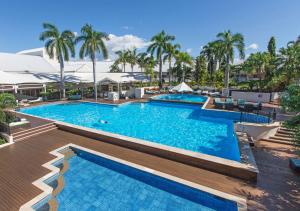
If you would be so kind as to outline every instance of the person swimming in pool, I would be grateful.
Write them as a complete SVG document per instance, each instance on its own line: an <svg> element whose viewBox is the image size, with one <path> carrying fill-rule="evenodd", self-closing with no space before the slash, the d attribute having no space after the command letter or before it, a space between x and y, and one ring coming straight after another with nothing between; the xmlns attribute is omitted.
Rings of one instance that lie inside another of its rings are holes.
<svg viewBox="0 0 300 211"><path fill-rule="evenodd" d="M99 122L103 124L107 124L108 122L105 120L100 120Z"/></svg>

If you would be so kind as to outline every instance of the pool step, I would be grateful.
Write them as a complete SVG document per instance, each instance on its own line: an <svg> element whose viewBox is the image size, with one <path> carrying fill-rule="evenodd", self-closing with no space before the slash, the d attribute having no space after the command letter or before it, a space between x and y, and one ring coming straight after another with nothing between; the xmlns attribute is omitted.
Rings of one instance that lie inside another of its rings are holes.
<svg viewBox="0 0 300 211"><path fill-rule="evenodd" d="M51 123L37 127L22 131L12 134L14 142L21 141L33 136L37 135L57 129L57 127L54 123Z"/></svg>

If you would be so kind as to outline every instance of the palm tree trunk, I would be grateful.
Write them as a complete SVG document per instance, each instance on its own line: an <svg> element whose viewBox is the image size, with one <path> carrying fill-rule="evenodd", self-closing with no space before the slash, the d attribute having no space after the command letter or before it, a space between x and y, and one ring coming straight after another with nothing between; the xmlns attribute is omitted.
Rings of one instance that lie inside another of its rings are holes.
<svg viewBox="0 0 300 211"><path fill-rule="evenodd" d="M93 77L94 87L95 101L97 101L97 89L96 74L96 60L95 55L96 54L92 55L93 70Z"/></svg>
<svg viewBox="0 0 300 211"><path fill-rule="evenodd" d="M229 86L229 79L230 65L229 56L227 56L226 61L225 75L224 86L227 90Z"/></svg>
<svg viewBox="0 0 300 211"><path fill-rule="evenodd" d="M125 73L125 68L126 64L124 62L123 64L123 70Z"/></svg>
<svg viewBox="0 0 300 211"><path fill-rule="evenodd" d="M162 82L162 58L160 55L159 62L159 88L161 89L163 85Z"/></svg>
<svg viewBox="0 0 300 211"><path fill-rule="evenodd" d="M64 98L67 96L65 96L65 92L64 77L64 62L62 57L60 54L59 58L60 68L60 94L61 96L59 97Z"/></svg>
<svg viewBox="0 0 300 211"><path fill-rule="evenodd" d="M171 68L172 70L171 65L171 61L169 61L169 86L171 83Z"/></svg>
<svg viewBox="0 0 300 211"><path fill-rule="evenodd" d="M131 69L133 73L133 65L131 65Z"/></svg>

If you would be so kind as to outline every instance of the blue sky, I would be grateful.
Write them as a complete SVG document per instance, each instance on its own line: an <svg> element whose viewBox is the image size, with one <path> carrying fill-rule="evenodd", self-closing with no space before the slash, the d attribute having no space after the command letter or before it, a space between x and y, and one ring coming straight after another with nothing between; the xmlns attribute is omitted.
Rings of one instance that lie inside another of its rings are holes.
<svg viewBox="0 0 300 211"><path fill-rule="evenodd" d="M175 35L183 50L188 50L193 56L198 55L201 46L214 39L217 33L229 29L234 32L239 32L245 35L246 46L253 45L247 51L247 55L255 50L255 46L260 50L265 50L270 36L275 36L279 47L285 46L287 42L296 38L300 33L300 0L294 0L172 0L81 0L56 0L48 1L28 0L24 1L10 0L0 0L0 52L15 52L26 49L40 47L44 44L38 40L39 35L42 30L42 22L52 22L62 29L69 29L79 33L81 25L89 23L99 30L115 35L114 39L108 47L116 49L121 46L126 46L126 42L133 43L137 42L139 47L143 46L154 34L164 29L169 33Z"/></svg>

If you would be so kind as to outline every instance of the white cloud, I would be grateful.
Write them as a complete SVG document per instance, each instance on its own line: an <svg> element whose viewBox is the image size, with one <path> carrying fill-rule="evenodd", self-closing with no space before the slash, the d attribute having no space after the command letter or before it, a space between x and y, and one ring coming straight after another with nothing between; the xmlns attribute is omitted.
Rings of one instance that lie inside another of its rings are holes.
<svg viewBox="0 0 300 211"><path fill-rule="evenodd" d="M234 65L238 65L244 62L244 59L236 58L234 58L234 62L233 63Z"/></svg>
<svg viewBox="0 0 300 211"><path fill-rule="evenodd" d="M127 26L122 26L121 29L128 30L132 28L133 27Z"/></svg>
<svg viewBox="0 0 300 211"><path fill-rule="evenodd" d="M187 50L186 48L186 52L190 54L192 53L192 48L188 48Z"/></svg>
<svg viewBox="0 0 300 211"><path fill-rule="evenodd" d="M144 39L137 36L128 34L126 35L121 36L117 36L113 34L109 34L109 41L106 41L106 45L109 51L110 60L115 58L115 54L114 52L121 50L133 49L134 48L141 49L146 47L151 43L149 42L148 42Z"/></svg>
<svg viewBox="0 0 300 211"><path fill-rule="evenodd" d="M79 35L77 34L79 33L75 31L73 32L75 36Z"/></svg>
<svg viewBox="0 0 300 211"><path fill-rule="evenodd" d="M247 50L251 49L252 50L257 50L259 48L258 44L254 43L250 44L246 49Z"/></svg>

